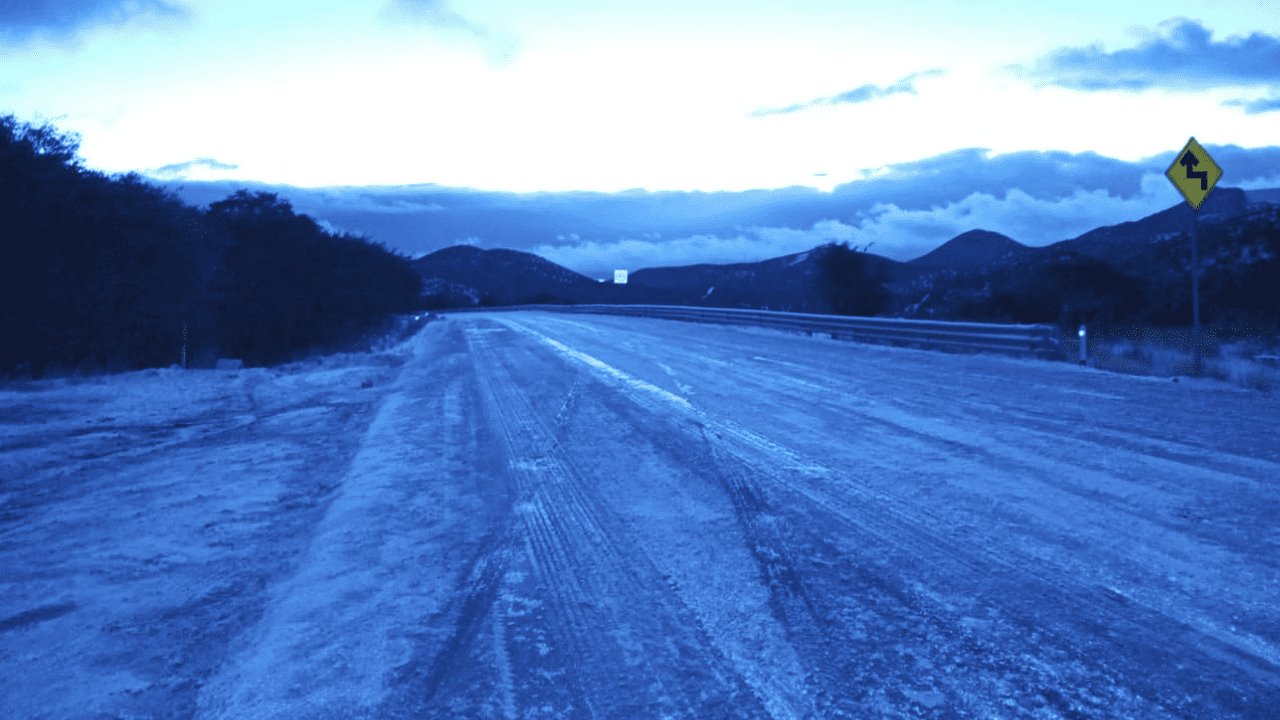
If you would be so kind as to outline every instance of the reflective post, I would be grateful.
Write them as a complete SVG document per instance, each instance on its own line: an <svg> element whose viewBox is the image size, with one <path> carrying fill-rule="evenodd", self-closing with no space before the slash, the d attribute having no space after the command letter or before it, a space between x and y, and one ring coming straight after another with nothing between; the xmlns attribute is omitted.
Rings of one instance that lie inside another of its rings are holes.
<svg viewBox="0 0 1280 720"><path fill-rule="evenodd" d="M1078 331L1079 343L1079 363L1082 367L1087 365L1087 332L1086 325L1082 323L1079 327Z"/></svg>

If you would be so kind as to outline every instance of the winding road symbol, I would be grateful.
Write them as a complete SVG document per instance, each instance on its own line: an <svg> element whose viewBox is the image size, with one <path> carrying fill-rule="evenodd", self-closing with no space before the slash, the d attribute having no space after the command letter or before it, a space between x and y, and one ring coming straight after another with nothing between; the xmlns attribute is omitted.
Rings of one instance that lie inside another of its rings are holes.
<svg viewBox="0 0 1280 720"><path fill-rule="evenodd" d="M1179 162L1185 169L1187 179L1199 179L1201 190L1208 190L1208 172L1204 171L1194 171L1193 168L1200 164L1200 160L1196 156L1191 150L1187 150L1181 158Z"/></svg>
<svg viewBox="0 0 1280 720"><path fill-rule="evenodd" d="M1173 159L1165 173L1169 180L1194 210L1198 210L1223 175L1223 171L1206 150L1192 137Z"/></svg>

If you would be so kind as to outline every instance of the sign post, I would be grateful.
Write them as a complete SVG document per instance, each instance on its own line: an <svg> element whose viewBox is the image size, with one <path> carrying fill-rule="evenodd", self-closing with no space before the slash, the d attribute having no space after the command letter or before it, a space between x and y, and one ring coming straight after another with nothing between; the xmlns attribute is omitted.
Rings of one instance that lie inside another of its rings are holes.
<svg viewBox="0 0 1280 720"><path fill-rule="evenodd" d="M1190 224L1193 338L1196 372L1201 372L1203 347L1201 332L1199 291L1199 281L1200 267L1198 247L1199 241L1198 211L1223 175L1223 171L1196 140L1191 137L1164 174L1185 199L1192 209Z"/></svg>

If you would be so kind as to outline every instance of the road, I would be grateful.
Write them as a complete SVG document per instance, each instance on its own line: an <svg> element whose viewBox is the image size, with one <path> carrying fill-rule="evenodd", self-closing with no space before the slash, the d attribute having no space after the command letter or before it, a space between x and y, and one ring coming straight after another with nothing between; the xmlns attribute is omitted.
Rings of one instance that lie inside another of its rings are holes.
<svg viewBox="0 0 1280 720"><path fill-rule="evenodd" d="M0 391L0 716L11 717L182 717L805 718L809 717L1266 718L1280 706L1280 398L1223 384L1130 377L1042 361L876 347L770 331L643 319L523 312L448 315L395 349L238 373L155 371L87 381L56 381Z"/></svg>

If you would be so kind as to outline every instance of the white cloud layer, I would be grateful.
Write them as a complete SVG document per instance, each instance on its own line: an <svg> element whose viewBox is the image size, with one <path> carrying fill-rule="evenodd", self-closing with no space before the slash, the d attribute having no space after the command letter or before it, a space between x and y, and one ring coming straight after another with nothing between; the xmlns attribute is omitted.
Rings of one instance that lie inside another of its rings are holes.
<svg viewBox="0 0 1280 720"><path fill-rule="evenodd" d="M927 209L904 209L892 204L876 204L859 213L858 222L822 220L807 228L773 227L751 227L731 236L699 235L664 241L626 238L611 242L594 240L568 244L543 244L531 250L565 266L585 272L597 272L606 268L636 269L661 265L747 262L801 252L827 242L847 242L857 246L870 246L872 252L903 261L926 253L952 237L974 228L1000 232L1028 245L1040 246L1075 237L1096 227L1117 222L1117 218L1137 219L1167 208L1176 201L1166 178L1153 173L1142 176L1140 192L1126 197L1111 195L1105 190L1080 190L1060 199L1037 198L1015 188L1000 196L975 192L958 201Z"/></svg>

